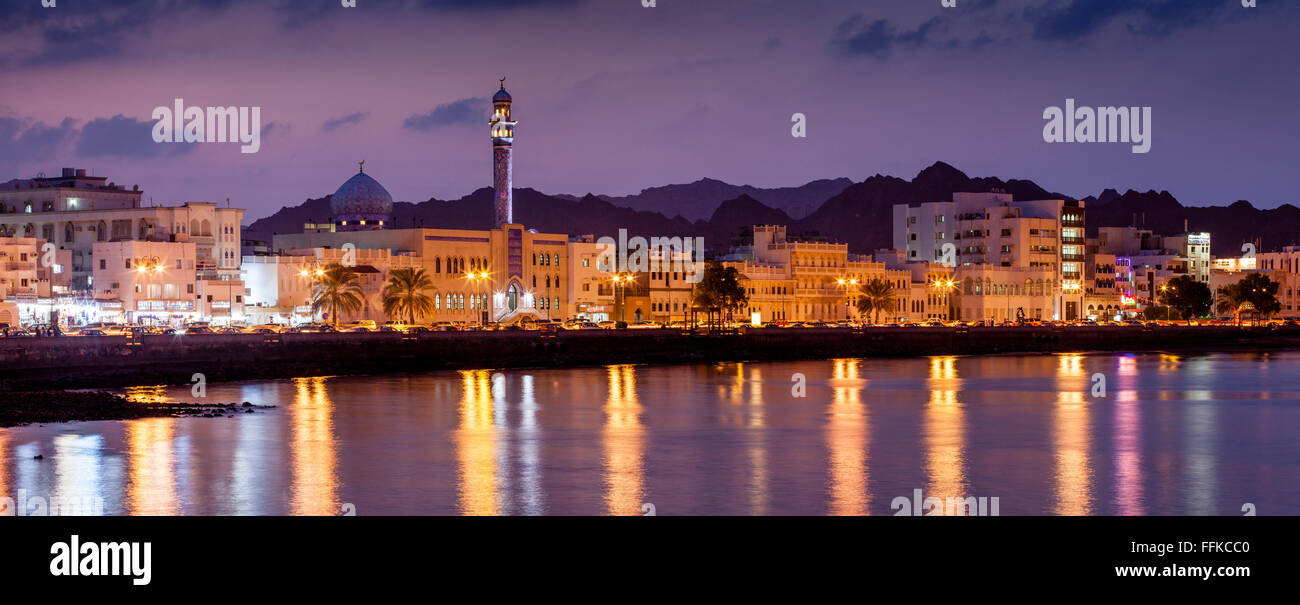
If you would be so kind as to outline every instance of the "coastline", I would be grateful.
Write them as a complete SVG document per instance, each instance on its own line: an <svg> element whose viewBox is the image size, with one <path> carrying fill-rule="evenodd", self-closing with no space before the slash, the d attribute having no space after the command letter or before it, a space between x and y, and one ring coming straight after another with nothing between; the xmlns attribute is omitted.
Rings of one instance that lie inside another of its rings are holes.
<svg viewBox="0 0 1300 605"><path fill-rule="evenodd" d="M252 335L160 336L129 341L121 337L0 340L0 401L17 392L123 388L128 386L190 384L196 373L209 383L325 375L358 375L491 368L542 368L640 364L926 356L1085 352L1215 352L1300 349L1300 328L1242 328L1225 326L1103 327L1091 328L1014 327L961 330L949 328L753 329L730 335L692 335L673 330L579 331L544 334L533 332L496 332L431 333L412 337L389 333Z"/></svg>
<svg viewBox="0 0 1300 605"><path fill-rule="evenodd" d="M254 413L254 409L266 409L249 403L199 404L181 403L147 404L131 402L118 395L102 391L74 392L74 391L0 392L0 429L35 424L46 424L89 421L122 420L157 417L226 417L241 413Z"/></svg>

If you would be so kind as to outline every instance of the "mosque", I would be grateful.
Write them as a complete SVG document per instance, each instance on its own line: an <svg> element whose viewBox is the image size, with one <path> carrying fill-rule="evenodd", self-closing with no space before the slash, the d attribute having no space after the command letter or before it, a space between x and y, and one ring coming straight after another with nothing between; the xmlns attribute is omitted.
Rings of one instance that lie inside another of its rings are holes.
<svg viewBox="0 0 1300 605"><path fill-rule="evenodd" d="M423 267L434 283L435 309L431 321L510 322L524 317L561 318L565 315L568 257L568 235L536 233L513 221L512 165L515 122L512 113L512 98L501 79L500 88L493 96L489 126L492 143L495 226L484 230L420 228L392 229L393 198L380 182L365 172L365 164L331 196L331 224L311 226L301 234L276 234L273 248L303 262L249 262L249 256L244 259L251 281L263 282L267 307L295 307L300 314L311 287L298 275L311 274L299 264L326 264L352 246L357 250L355 270L362 275L370 307L377 303L378 295L368 290L380 288L389 268L411 265ZM357 315L369 319L383 318L382 305ZM263 274L269 266L272 274L257 276L260 267Z"/></svg>

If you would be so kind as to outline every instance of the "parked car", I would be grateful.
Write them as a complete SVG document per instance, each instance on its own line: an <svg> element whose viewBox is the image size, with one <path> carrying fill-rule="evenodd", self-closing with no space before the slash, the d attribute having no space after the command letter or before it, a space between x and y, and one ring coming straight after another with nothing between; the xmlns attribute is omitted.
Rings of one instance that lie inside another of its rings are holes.
<svg viewBox="0 0 1300 605"><path fill-rule="evenodd" d="M184 333L187 335L197 335L212 334L216 333L210 328L205 326L191 326L186 328Z"/></svg>

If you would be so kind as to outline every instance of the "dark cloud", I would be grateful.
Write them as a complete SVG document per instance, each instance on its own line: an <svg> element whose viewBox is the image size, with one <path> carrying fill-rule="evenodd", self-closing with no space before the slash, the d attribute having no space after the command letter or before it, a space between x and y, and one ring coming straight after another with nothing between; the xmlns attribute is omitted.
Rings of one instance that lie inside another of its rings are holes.
<svg viewBox="0 0 1300 605"><path fill-rule="evenodd" d="M358 112L330 119L324 122L322 129L327 132L331 132L344 126L358 124L362 122L367 118L369 114L364 112Z"/></svg>
<svg viewBox="0 0 1300 605"><path fill-rule="evenodd" d="M1036 38L1047 40L1074 41L1094 34L1113 22L1121 22L1133 33L1150 36L1162 36L1177 30L1199 26L1212 21L1232 7L1241 8L1239 2L1222 0L1129 0L1123 1L1071 0L1063 6L1058 2L1025 9L1025 17L1032 25Z"/></svg>
<svg viewBox="0 0 1300 605"><path fill-rule="evenodd" d="M262 127L260 135L263 140L274 134L277 135L287 135L290 130L290 124L278 121L272 121Z"/></svg>
<svg viewBox="0 0 1300 605"><path fill-rule="evenodd" d="M881 19L870 21L861 14L854 14L836 27L831 39L831 45L837 52L850 56L869 56L881 59L888 58L896 47L907 48L919 48L928 44L932 35L944 23L940 17L931 18L920 25L917 29L900 33L897 27L887 20Z"/></svg>
<svg viewBox="0 0 1300 605"><path fill-rule="evenodd" d="M22 121L11 117L0 117L0 164L9 165L24 161L41 161L55 156L63 146L75 138L77 131L76 120L69 118L64 119L59 125L53 126L42 123L26 124Z"/></svg>
<svg viewBox="0 0 1300 605"><path fill-rule="evenodd" d="M159 19L186 11L212 11L225 9L241 0L195 0L184 2L165 0L59 0L54 8L43 7L39 0L0 0L4 16L0 21L0 32L16 32L35 29L37 35L31 37L31 44L18 45L23 48L1 58L4 62L40 66L56 65L94 59L114 57L120 55L127 39L147 33L150 24Z"/></svg>
<svg viewBox="0 0 1300 605"><path fill-rule="evenodd" d="M186 154L196 149L196 144L158 143L153 140L152 133L154 122L137 120L120 114L109 118L98 118L86 124L82 129L76 145L77 154L85 157L106 156L145 158L167 157Z"/></svg>
<svg viewBox="0 0 1300 605"><path fill-rule="evenodd" d="M47 66L120 56L128 39L146 36L157 21L190 12L217 13L239 6L266 7L267 0L59 0L54 8L43 7L39 0L0 0L0 33L33 30L30 44L19 45L22 49L0 56L0 63ZM365 11L369 14L410 10L443 11L482 11L546 7L563 7L575 5L579 0L394 0L360 0L358 8L344 8L338 0L273 0L270 5L284 27L293 28L323 19L356 17L356 11Z"/></svg>
<svg viewBox="0 0 1300 605"><path fill-rule="evenodd" d="M424 132L429 131L436 127L461 124L474 124L487 119L487 109L490 101L485 98L467 98L437 106L428 113L412 115L404 120L402 127L409 130Z"/></svg>

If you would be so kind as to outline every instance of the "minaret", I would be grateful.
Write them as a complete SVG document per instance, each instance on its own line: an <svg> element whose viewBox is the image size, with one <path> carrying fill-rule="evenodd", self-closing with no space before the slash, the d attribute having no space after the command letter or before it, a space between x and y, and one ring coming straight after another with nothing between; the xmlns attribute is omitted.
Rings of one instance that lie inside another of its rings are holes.
<svg viewBox="0 0 1300 605"><path fill-rule="evenodd" d="M512 222L512 144L516 122L512 120L511 109L512 97L504 88L504 77L500 81L500 90L493 96L493 114L489 123L492 137L494 162L493 169L495 194L494 201L496 228Z"/></svg>

